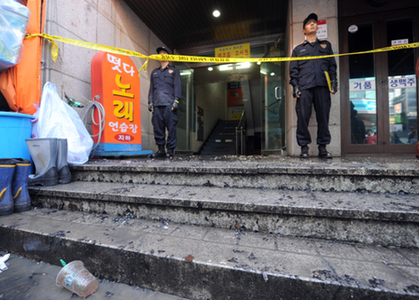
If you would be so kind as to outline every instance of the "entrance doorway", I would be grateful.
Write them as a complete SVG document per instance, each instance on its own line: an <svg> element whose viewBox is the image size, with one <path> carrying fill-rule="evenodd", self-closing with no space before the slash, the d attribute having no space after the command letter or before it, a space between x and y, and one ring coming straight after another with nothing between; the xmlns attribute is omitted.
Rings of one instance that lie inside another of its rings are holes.
<svg viewBox="0 0 419 300"><path fill-rule="evenodd" d="M180 70L182 85L182 98L178 113L179 121L177 129L178 139L178 145L175 151L206 155L215 154L231 155L230 151L220 152L218 148L227 148L228 142L233 146L233 153L241 155L252 155L282 153L286 146L285 113L285 104L286 64L273 62L256 63L244 62L242 63L220 64L197 64L175 63L176 67ZM273 43L251 46L250 52L251 58L264 57L280 57L285 55L285 40L281 34ZM213 52L206 55L212 56ZM212 152L206 149L216 150Z"/></svg>
<svg viewBox="0 0 419 300"><path fill-rule="evenodd" d="M418 58L418 50L408 49L385 52L345 56L340 58L342 107L342 155L357 154L406 154L415 153L417 140L418 86L415 71L415 65ZM342 53L352 53L381 48L394 45L411 43L419 40L419 22L417 9L411 9L344 18L340 20L341 28L340 35L341 39L340 48Z"/></svg>
<svg viewBox="0 0 419 300"><path fill-rule="evenodd" d="M264 133L262 140L262 154L278 153L282 150L286 150L285 127L285 96L284 92L285 90L284 86L285 80L285 65L282 63L274 63L270 62L268 63L262 63L261 68L261 83L263 95L262 99L264 103L263 116L262 116L264 128L263 127Z"/></svg>

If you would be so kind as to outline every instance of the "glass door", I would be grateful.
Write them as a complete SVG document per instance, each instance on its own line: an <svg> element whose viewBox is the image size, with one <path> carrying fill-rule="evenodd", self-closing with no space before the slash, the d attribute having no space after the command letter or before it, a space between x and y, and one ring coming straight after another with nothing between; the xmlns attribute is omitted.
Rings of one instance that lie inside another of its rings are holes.
<svg viewBox="0 0 419 300"><path fill-rule="evenodd" d="M416 145L417 141L417 80L415 72L415 54L413 49L408 49L389 52L387 61L388 69L388 94L389 120L389 141L390 145ZM417 41L413 39L413 32L412 19L401 19L386 22L387 39L387 44L402 44Z"/></svg>
<svg viewBox="0 0 419 300"><path fill-rule="evenodd" d="M417 50L407 49L387 52L345 56L341 58L342 104L342 154L365 154L374 153L393 154L414 153L417 140L417 88L415 72L415 64L417 57ZM385 13L343 19L341 33L343 40L341 44L341 52L353 53L417 41L417 30L415 37L414 30L418 25L418 17L414 12L404 11Z"/></svg>
<svg viewBox="0 0 419 300"><path fill-rule="evenodd" d="M285 78L284 75L285 69L284 64L276 63L262 63L260 70L261 85L262 87L264 103L263 114L264 134L262 138L262 149L265 153L267 152L283 150L285 149L286 142L285 137L285 98L283 84Z"/></svg>
<svg viewBox="0 0 419 300"><path fill-rule="evenodd" d="M180 71L181 81L182 99L180 100L178 112L177 137L178 140L177 143L176 151L184 151L188 152L192 150L192 140L194 136L193 133L195 130L195 116L194 109L193 80L194 70L187 67L186 64L181 63L177 63L176 66Z"/></svg>

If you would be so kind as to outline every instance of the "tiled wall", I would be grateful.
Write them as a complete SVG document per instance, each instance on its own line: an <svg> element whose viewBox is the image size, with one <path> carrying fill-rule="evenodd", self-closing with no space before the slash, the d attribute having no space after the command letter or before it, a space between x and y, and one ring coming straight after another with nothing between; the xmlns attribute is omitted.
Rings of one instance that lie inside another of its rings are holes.
<svg viewBox="0 0 419 300"><path fill-rule="evenodd" d="M112 0L83 0L71 1L49 0L47 10L46 33L49 34L131 50L147 55L154 54L157 47L163 44L153 33L131 10L124 1ZM57 61L53 62L50 55L50 43L45 44L44 61L43 83L49 81L56 85L60 97L64 100L64 92L85 105L91 96L90 77L91 67L91 59L98 51L58 42L59 49L59 57ZM142 144L142 150L156 150L151 121L151 114L148 110L149 77L153 69L159 66L159 62L150 60L148 67L148 72L141 71L140 75ZM143 64L146 59L131 57L138 70ZM84 109L76 109L81 117L84 113Z"/></svg>

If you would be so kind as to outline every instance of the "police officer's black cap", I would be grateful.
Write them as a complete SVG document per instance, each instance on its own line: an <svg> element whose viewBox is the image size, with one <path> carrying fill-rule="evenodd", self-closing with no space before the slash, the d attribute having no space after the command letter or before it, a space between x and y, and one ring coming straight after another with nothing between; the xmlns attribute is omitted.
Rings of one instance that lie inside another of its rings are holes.
<svg viewBox="0 0 419 300"><path fill-rule="evenodd" d="M311 13L311 15L310 13L306 19L304 19L303 24L303 28L304 30L305 26L308 22L308 21L312 19L316 21L317 23L318 19L318 18L317 14L313 13Z"/></svg>
<svg viewBox="0 0 419 300"><path fill-rule="evenodd" d="M157 48L156 51L158 55L159 53L159 52L163 50L167 52L169 54L171 54L170 50L163 46L161 46Z"/></svg>

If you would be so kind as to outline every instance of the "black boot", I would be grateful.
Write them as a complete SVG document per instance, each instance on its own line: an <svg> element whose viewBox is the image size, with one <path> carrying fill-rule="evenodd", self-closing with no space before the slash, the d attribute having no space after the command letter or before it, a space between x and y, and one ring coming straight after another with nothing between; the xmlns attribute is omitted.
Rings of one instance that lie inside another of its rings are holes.
<svg viewBox="0 0 419 300"><path fill-rule="evenodd" d="M303 158L309 158L308 149L309 151L309 149L307 145L303 145L305 146L301 146L301 150L300 157Z"/></svg>
<svg viewBox="0 0 419 300"><path fill-rule="evenodd" d="M165 146L166 145L158 145L159 149L156 153L151 154L151 158L164 158L166 157Z"/></svg>
<svg viewBox="0 0 419 300"><path fill-rule="evenodd" d="M172 148L171 148L167 149L166 159L167 158L172 159L174 155L174 149Z"/></svg>
<svg viewBox="0 0 419 300"><path fill-rule="evenodd" d="M28 186L40 185L45 186L50 186L58 184L58 174L57 170L56 165L58 154L58 145L57 138L32 138L30 139L26 139L26 143L35 166L35 174L29 175Z"/></svg>
<svg viewBox="0 0 419 300"><path fill-rule="evenodd" d="M327 151L326 149L326 145L322 144L321 143L318 147L319 151L319 157L324 158L332 158L332 154Z"/></svg>
<svg viewBox="0 0 419 300"><path fill-rule="evenodd" d="M62 184L69 183L71 180L71 173L68 164L67 160L68 152L68 144L67 139L63 139L59 138L61 139L57 139L58 145L58 154L57 161L56 165L58 174L58 183Z"/></svg>

